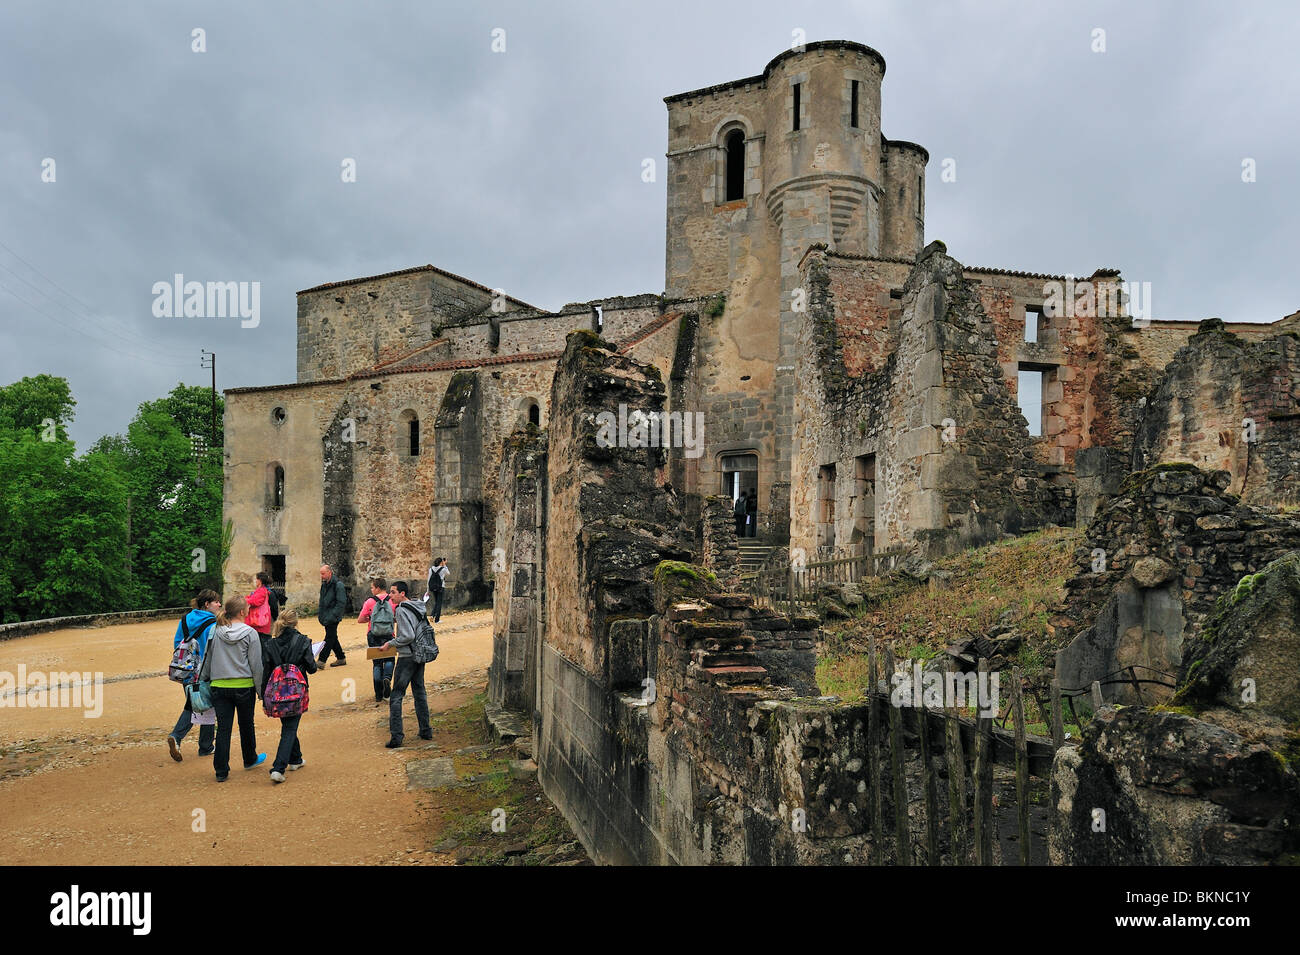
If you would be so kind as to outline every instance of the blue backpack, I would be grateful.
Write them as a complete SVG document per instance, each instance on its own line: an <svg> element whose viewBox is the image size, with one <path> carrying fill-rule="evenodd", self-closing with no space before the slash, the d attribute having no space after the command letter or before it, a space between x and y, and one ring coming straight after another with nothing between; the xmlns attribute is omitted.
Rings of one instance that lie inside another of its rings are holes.
<svg viewBox="0 0 1300 955"><path fill-rule="evenodd" d="M183 638L174 651L168 669L168 679L184 684L195 683L201 662L201 655L199 649L199 637L214 621L209 621L192 637L185 619L180 620Z"/></svg>

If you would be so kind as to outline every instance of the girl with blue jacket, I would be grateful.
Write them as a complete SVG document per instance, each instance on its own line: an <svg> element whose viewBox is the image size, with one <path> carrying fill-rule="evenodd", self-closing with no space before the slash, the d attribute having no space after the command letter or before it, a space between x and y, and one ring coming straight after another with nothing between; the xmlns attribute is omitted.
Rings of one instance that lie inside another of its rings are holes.
<svg viewBox="0 0 1300 955"><path fill-rule="evenodd" d="M197 639L200 663L206 650L212 626L216 620L216 614L221 608L221 596L209 589L204 589L192 602L192 608L178 625L174 639L173 650L188 638ZM171 733L167 737L167 743L171 757L178 762L183 761L179 745L189 731L192 724L192 710L188 692L186 692L184 709ZM199 732L199 757L212 756L214 749L215 725L200 725Z"/></svg>

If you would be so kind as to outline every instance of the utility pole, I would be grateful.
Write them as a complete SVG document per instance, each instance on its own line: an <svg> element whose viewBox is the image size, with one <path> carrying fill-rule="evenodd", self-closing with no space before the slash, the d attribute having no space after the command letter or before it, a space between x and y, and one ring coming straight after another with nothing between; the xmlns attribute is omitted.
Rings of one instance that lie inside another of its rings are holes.
<svg viewBox="0 0 1300 955"><path fill-rule="evenodd" d="M201 368L210 368L212 373L211 380L211 422L210 429L211 439L214 445L216 440L216 387L215 364L215 352L201 350Z"/></svg>

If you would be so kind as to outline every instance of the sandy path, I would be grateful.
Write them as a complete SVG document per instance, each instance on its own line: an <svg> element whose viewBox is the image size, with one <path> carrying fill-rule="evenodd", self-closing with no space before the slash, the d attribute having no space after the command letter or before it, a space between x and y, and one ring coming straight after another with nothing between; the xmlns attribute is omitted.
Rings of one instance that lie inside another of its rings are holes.
<svg viewBox="0 0 1300 955"><path fill-rule="evenodd" d="M176 622L158 621L95 629L62 630L0 644L0 674L17 675L20 663L30 672L102 672L102 714L88 718L85 708L40 708L17 707L12 694L0 702L0 864L361 864L392 860L411 848L428 846L432 832L417 812L415 793L407 793L404 759L421 756L411 703L405 705L407 747L387 751L387 708L374 705L370 664L364 658L364 626L347 620L339 628L349 665L326 669L311 677L311 708L299 729L306 766L276 786L268 778L269 763L279 736L279 722L256 711L258 749L269 753L266 766L245 773L239 767L238 729L232 740L232 772L228 783L216 784L210 759L197 758L197 727L184 739L182 764L169 757L164 739L183 706L182 690L163 676ZM491 611L445 615L437 628L441 653L425 675L430 684L462 684L491 662ZM429 692L435 712L464 701L465 691ZM304 620L303 631L317 641L324 631L314 620Z"/></svg>

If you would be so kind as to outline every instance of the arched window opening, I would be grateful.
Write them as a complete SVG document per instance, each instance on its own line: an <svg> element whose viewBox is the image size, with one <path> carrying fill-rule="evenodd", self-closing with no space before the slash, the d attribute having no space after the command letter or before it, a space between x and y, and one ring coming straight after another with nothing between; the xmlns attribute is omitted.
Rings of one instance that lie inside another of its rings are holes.
<svg viewBox="0 0 1300 955"><path fill-rule="evenodd" d="M744 198L745 152L745 136L742 129L736 129L727 134L725 141L726 161L726 188L725 197L726 201L740 200Z"/></svg>
<svg viewBox="0 0 1300 955"><path fill-rule="evenodd" d="M421 441L419 416L412 410L408 409L402 413L399 423L397 444L399 453L399 458L404 460L418 457L420 453Z"/></svg>
<svg viewBox="0 0 1300 955"><path fill-rule="evenodd" d="M517 416L514 427L518 429L523 429L530 425L541 428L541 421L540 402L534 397L528 396L521 399L517 405Z"/></svg>
<svg viewBox="0 0 1300 955"><path fill-rule="evenodd" d="M267 504L273 509L280 509L284 508L285 490L285 472L282 465L274 462L268 466Z"/></svg>

